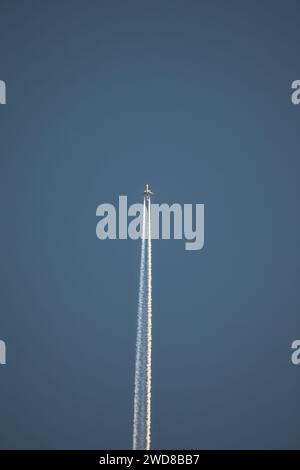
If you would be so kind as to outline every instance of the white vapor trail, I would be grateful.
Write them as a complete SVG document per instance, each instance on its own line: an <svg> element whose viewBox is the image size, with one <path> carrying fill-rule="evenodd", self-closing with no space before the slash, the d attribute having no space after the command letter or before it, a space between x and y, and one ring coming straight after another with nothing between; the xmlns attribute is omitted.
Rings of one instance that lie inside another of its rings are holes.
<svg viewBox="0 0 300 470"><path fill-rule="evenodd" d="M144 198L142 229L141 249L140 272L139 285L138 304L137 327L136 352L135 377L134 404L133 433L133 449L139 449L139 443L144 440L141 434L143 432L142 423L143 414L142 411L143 402L142 404L143 381L142 383L143 375L143 332L145 320L144 316L145 294L145 247L146 215L146 202Z"/></svg>
<svg viewBox="0 0 300 470"><path fill-rule="evenodd" d="M152 345L152 260L151 237L151 215L150 211L151 203L150 199L144 198L142 229L140 270L137 325L136 355L135 374L134 405L133 432L133 449L149 450L151 441L151 367ZM148 244L146 254L146 239ZM147 260L147 269L144 268Z"/></svg>
<svg viewBox="0 0 300 470"><path fill-rule="evenodd" d="M147 311L148 315L147 324L148 322L147 335L147 404L146 427L146 450L150 450L151 440L151 393L152 371L152 250L151 227L151 201L149 198L148 203L148 306Z"/></svg>

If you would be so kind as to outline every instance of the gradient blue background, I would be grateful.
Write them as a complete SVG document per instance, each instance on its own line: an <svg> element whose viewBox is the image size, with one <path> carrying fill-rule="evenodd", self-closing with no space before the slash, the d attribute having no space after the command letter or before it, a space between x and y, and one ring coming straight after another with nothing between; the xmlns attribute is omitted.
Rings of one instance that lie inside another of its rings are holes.
<svg viewBox="0 0 300 470"><path fill-rule="evenodd" d="M156 194L156 202L205 203L205 248L199 252L186 252L182 241L154 241L153 246L153 448L300 448L299 406L300 368L291 364L291 342L300 337L299 249L299 178L300 108L291 104L291 81L299 79L300 5L298 1L90 1L0 1L0 78L7 82L7 106L0 106L0 336L7 344L7 365L0 368L0 448L131 448L139 247L135 241L101 241L96 238L96 207L102 202L117 203L119 194L127 194L131 203L140 201L144 184L148 182Z"/></svg>

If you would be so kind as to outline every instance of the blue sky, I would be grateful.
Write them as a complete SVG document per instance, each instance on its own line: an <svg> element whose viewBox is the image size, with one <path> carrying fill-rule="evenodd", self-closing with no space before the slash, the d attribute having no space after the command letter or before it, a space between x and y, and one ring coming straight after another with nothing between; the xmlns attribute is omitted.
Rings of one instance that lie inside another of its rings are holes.
<svg viewBox="0 0 300 470"><path fill-rule="evenodd" d="M153 241L153 429L152 444L154 448L299 448L299 399L300 371L290 363L291 344L300 334L299 305L299 140L300 108L291 104L291 82L299 77L299 3L294 1L164 1L14 1L0 0L0 79L7 83L7 104L0 107L0 198L1 220L0 245L0 336L7 344L8 364L0 369L1 448L131 448L136 320L139 259L139 243L131 240L101 241L96 237L96 207L103 202L117 203L120 194L127 194L129 203L140 202L144 183L149 183L158 202L205 203L205 245L202 251L187 252L182 241Z"/></svg>

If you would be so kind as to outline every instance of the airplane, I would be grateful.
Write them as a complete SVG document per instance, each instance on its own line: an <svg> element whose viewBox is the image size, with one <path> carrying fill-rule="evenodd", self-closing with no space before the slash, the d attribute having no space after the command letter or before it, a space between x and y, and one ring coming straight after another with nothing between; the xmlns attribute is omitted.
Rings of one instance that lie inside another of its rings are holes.
<svg viewBox="0 0 300 470"><path fill-rule="evenodd" d="M144 189L143 193L147 200L149 200L152 195L154 194L150 189L148 184L147 183Z"/></svg>

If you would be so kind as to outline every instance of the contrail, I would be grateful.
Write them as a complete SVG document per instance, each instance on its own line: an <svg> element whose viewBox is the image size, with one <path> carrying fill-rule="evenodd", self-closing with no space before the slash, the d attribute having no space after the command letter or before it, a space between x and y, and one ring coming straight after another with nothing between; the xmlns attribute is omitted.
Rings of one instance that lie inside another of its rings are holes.
<svg viewBox="0 0 300 470"><path fill-rule="evenodd" d="M152 366L152 257L151 234L151 197L144 197L142 234L141 247L141 255L139 289L137 331L136 354L135 377L134 408L133 433L133 449L149 450L151 442L151 396ZM145 271L145 258L147 261L147 268ZM147 258L146 257L146 240L147 242ZM147 287L145 280L147 274ZM145 291L147 288L147 296Z"/></svg>
<svg viewBox="0 0 300 470"><path fill-rule="evenodd" d="M147 335L147 405L146 428L146 450L150 450L151 438L151 392L152 370L152 249L151 226L151 200L149 197L148 202L148 306L147 310L148 314L147 324L148 322Z"/></svg>
<svg viewBox="0 0 300 470"><path fill-rule="evenodd" d="M135 377L134 404L133 433L133 449L138 449L143 441L143 417L144 413L143 408L143 391L144 379L143 375L144 369L144 346L145 312L145 245L146 237L145 239L146 225L146 201L144 198L142 228L141 251L140 270L138 304L137 327L136 352Z"/></svg>

